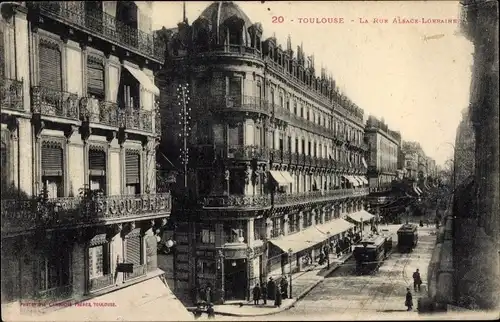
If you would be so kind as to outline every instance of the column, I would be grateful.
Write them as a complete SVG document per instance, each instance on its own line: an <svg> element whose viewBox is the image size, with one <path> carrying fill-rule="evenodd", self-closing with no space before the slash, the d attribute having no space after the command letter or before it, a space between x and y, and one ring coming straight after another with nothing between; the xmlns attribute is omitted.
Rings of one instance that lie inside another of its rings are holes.
<svg viewBox="0 0 500 322"><path fill-rule="evenodd" d="M316 214L317 210L311 210L311 213L310 211L309 216L311 216L311 220L312 226L316 225Z"/></svg>
<svg viewBox="0 0 500 322"><path fill-rule="evenodd" d="M300 213L299 211L298 218L299 223L298 228L299 228L298 232L299 231L303 230L304 218L303 219L304 215L302 211Z"/></svg>
<svg viewBox="0 0 500 322"><path fill-rule="evenodd" d="M254 241L254 219L252 218L247 221L246 234L247 232L247 244L249 248L253 247Z"/></svg>

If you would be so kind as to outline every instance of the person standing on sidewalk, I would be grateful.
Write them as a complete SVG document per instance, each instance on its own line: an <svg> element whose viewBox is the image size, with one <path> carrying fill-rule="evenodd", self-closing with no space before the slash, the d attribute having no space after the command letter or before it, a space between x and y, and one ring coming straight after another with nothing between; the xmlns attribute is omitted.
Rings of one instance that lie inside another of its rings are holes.
<svg viewBox="0 0 500 322"><path fill-rule="evenodd" d="M261 289L261 293L264 304L265 306L267 303L268 294L267 289L265 281L264 283L262 283Z"/></svg>
<svg viewBox="0 0 500 322"><path fill-rule="evenodd" d="M213 306L213 304L211 303L209 303L207 309L208 319L212 319L215 318L215 312Z"/></svg>
<svg viewBox="0 0 500 322"><path fill-rule="evenodd" d="M269 279L267 286L268 299L273 300L275 300L276 290L276 285L275 280L274 282L272 275Z"/></svg>
<svg viewBox="0 0 500 322"><path fill-rule="evenodd" d="M254 305L257 305L260 299L261 295L261 290L259 285L258 283L254 286L253 291L253 295Z"/></svg>
<svg viewBox="0 0 500 322"><path fill-rule="evenodd" d="M407 290L405 302L405 306L407 306L407 311L411 311L413 307L412 295L410 291L410 288L407 288Z"/></svg>
<svg viewBox="0 0 500 322"><path fill-rule="evenodd" d="M280 287L283 300L288 298L288 281L286 276L284 274L280 282Z"/></svg>
<svg viewBox="0 0 500 322"><path fill-rule="evenodd" d="M414 291L417 292L417 289L419 293L420 291L422 282L421 277L419 271L419 269L418 269L413 273L414 287Z"/></svg>
<svg viewBox="0 0 500 322"><path fill-rule="evenodd" d="M282 292L279 284L276 285L275 294L275 300L274 305L278 307L280 307L282 303Z"/></svg>

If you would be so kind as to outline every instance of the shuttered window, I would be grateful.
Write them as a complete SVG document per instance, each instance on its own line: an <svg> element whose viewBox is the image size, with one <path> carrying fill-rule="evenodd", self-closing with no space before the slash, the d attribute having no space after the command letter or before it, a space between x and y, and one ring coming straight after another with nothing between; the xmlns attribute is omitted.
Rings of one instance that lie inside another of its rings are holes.
<svg viewBox="0 0 500 322"><path fill-rule="evenodd" d="M132 184L139 184L140 182L140 157L138 152L132 151L127 151L126 154L126 183L127 185Z"/></svg>
<svg viewBox="0 0 500 322"><path fill-rule="evenodd" d="M89 176L90 188L93 190L99 190L104 193L106 193L106 152L102 150L96 149L89 149Z"/></svg>
<svg viewBox="0 0 500 322"><path fill-rule="evenodd" d="M104 99L105 94L104 73L104 66L102 63L91 57L88 57L87 62L87 90L88 94L95 97L95 98Z"/></svg>
<svg viewBox="0 0 500 322"><path fill-rule="evenodd" d="M143 264L142 257L142 253L143 249L142 244L142 237L138 234L132 232L130 237L126 237L126 262L128 263L132 263L135 265L133 266L141 265Z"/></svg>
<svg viewBox="0 0 500 322"><path fill-rule="evenodd" d="M40 43L39 50L39 72L40 86L52 89L58 91L62 91L62 74L61 53L57 46L49 45L51 44Z"/></svg>
<svg viewBox="0 0 500 322"><path fill-rule="evenodd" d="M90 149L89 152L89 169L94 170L105 171L106 169L106 156L105 151Z"/></svg>
<svg viewBox="0 0 500 322"><path fill-rule="evenodd" d="M42 167L43 175L57 176L61 176L63 171L63 150L60 144L56 143L48 142L44 142L42 146Z"/></svg>

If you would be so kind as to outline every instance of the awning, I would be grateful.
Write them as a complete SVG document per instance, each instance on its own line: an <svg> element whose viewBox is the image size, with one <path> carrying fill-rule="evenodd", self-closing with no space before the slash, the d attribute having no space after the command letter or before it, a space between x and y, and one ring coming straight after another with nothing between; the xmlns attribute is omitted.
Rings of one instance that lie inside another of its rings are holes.
<svg viewBox="0 0 500 322"><path fill-rule="evenodd" d="M355 186L359 186L359 182L356 180L351 176L347 175L344 175L342 176L352 184Z"/></svg>
<svg viewBox="0 0 500 322"><path fill-rule="evenodd" d="M277 183L280 186L288 186L289 184L289 183L283 176L280 171L276 171L270 170L269 172L273 178Z"/></svg>
<svg viewBox="0 0 500 322"><path fill-rule="evenodd" d="M124 64L123 66L134 76L145 89L151 92L155 95L158 96L160 95L160 91L159 89L153 82L144 72L139 69L129 66Z"/></svg>
<svg viewBox="0 0 500 322"><path fill-rule="evenodd" d="M359 186L362 186L364 183L360 177L358 176L353 176L354 179L358 182Z"/></svg>
<svg viewBox="0 0 500 322"><path fill-rule="evenodd" d="M348 217L355 221L359 223L361 223L361 221L366 222L370 221L373 217L376 217L365 210L362 210L355 213L349 214L348 213Z"/></svg>
<svg viewBox="0 0 500 322"><path fill-rule="evenodd" d="M284 177L287 182L293 184L294 180L293 179L288 171L280 171L281 175Z"/></svg>
<svg viewBox="0 0 500 322"><path fill-rule="evenodd" d="M96 297L86 301L90 306L83 305L66 307L60 310L43 315L43 320L48 321L74 321L77 316L77 320L86 321L140 321L146 319L152 321L193 321L194 317L173 294L169 287L158 276L154 278ZM108 304L112 306L96 306Z"/></svg>
<svg viewBox="0 0 500 322"><path fill-rule="evenodd" d="M281 238L273 240L269 240L272 244L281 249L284 253L288 253L291 250L294 254L300 251L314 246L325 241L327 239L350 229L356 226L342 219L336 219L326 223L310 227L297 233L281 237Z"/></svg>
<svg viewBox="0 0 500 322"><path fill-rule="evenodd" d="M368 184L369 183L367 179L365 178L367 177L361 176L358 177L363 181L364 184Z"/></svg>
<svg viewBox="0 0 500 322"><path fill-rule="evenodd" d="M424 193L423 192L419 187L415 187L417 192L420 194Z"/></svg>

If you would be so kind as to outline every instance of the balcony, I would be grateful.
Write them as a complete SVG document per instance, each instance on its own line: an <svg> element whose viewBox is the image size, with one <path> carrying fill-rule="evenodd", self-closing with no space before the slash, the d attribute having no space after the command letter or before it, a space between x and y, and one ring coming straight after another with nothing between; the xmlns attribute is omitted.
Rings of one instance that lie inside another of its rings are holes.
<svg viewBox="0 0 500 322"><path fill-rule="evenodd" d="M268 115L270 114L269 107L265 100L259 97L244 95L236 96L221 95L217 96L213 96L209 101L206 97L198 98L198 105L203 108L206 104L210 104L209 109L220 112L227 111L236 111L247 112L262 113Z"/></svg>
<svg viewBox="0 0 500 322"><path fill-rule="evenodd" d="M28 8L38 10L41 14L73 27L87 32L102 39L124 48L142 55L161 63L164 62L165 46L162 40L152 34L144 32L136 28L130 26L119 20L114 16L103 11L95 10L89 10L84 6L84 2L76 1L65 2L59 1L46 1L34 2L28 2Z"/></svg>
<svg viewBox="0 0 500 322"><path fill-rule="evenodd" d="M74 121L79 121L79 98L77 94L52 89L40 86L34 86L32 89L32 112L43 116L63 118Z"/></svg>
<svg viewBox="0 0 500 322"><path fill-rule="evenodd" d="M118 112L119 126L128 130L135 130L147 132L152 132L153 130L152 126L153 118L153 112L146 110L126 108L128 109L119 109Z"/></svg>
<svg viewBox="0 0 500 322"><path fill-rule="evenodd" d="M271 207L271 199L269 195L255 195L251 196L237 195L230 195L228 196L210 196L203 198L201 203L203 207L208 208L217 208L221 207L230 208L254 208Z"/></svg>
<svg viewBox="0 0 500 322"><path fill-rule="evenodd" d="M24 112L23 95L23 81L16 80L4 78L0 78L0 108L3 110L12 110L17 111Z"/></svg>
<svg viewBox="0 0 500 322"><path fill-rule="evenodd" d="M226 53L230 55L246 56L260 59L262 54L259 50L253 47L246 46L240 45L217 45L213 46L209 52L203 51L204 55L210 54L215 55L220 55Z"/></svg>
<svg viewBox="0 0 500 322"><path fill-rule="evenodd" d="M117 127L119 126L118 117L118 104L116 103L104 101L99 101L95 99L82 98L80 102L80 119L83 121L87 121L91 123L94 123L108 126Z"/></svg>
<svg viewBox="0 0 500 322"><path fill-rule="evenodd" d="M358 189L342 189L336 190L318 191L306 192L291 194L276 194L274 197L274 205L279 206L283 205L298 204L308 202L317 202L333 200L345 198L350 197L356 197L365 196L369 194L368 188L360 188Z"/></svg>
<svg viewBox="0 0 500 322"><path fill-rule="evenodd" d="M168 215L171 210L171 197L169 193L160 194L128 195L106 196L90 200L79 197L65 197L49 199L45 204L35 199L27 200L15 200L9 199L1 200L1 232L16 233L41 228L48 228L67 227L83 225L95 225L131 219L138 219L151 218Z"/></svg>
<svg viewBox="0 0 500 322"><path fill-rule="evenodd" d="M254 160L252 159L261 160L269 160L269 153L266 147L251 145L247 146L237 145L234 146L228 146L227 153L227 158L231 159L244 160Z"/></svg>

